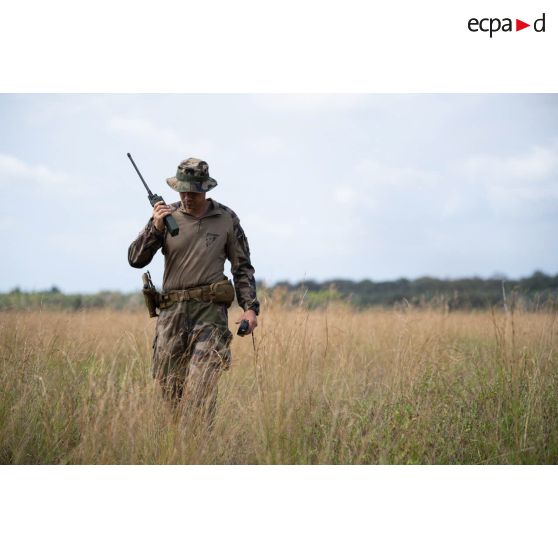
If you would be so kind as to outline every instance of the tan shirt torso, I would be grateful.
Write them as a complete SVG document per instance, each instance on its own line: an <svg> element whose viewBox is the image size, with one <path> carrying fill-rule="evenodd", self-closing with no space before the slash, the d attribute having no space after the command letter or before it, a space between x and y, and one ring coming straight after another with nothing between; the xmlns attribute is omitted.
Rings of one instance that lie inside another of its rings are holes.
<svg viewBox="0 0 558 558"><path fill-rule="evenodd" d="M225 279L224 268L229 240L229 236L233 229L232 217L211 202L208 210L204 216L197 218L187 213L180 207L172 213L179 227L179 234L173 237L166 233L163 248L165 259L165 267L163 281L164 291L185 289L200 285L205 285Z"/></svg>
<svg viewBox="0 0 558 558"><path fill-rule="evenodd" d="M237 216L231 209L209 198L210 205L206 214L199 219L186 213L180 202L170 204L173 209L173 215L179 227L179 234L173 237L154 228L152 217L128 249L128 261L132 267L141 268L149 264L157 251L162 248L165 258L165 266L163 280L163 291L181 290L197 286L210 284L225 279L224 271L225 259L230 261L238 304L244 309L250 308L259 313L259 304L256 294L256 282L254 276L254 269L251 264L248 241Z"/></svg>

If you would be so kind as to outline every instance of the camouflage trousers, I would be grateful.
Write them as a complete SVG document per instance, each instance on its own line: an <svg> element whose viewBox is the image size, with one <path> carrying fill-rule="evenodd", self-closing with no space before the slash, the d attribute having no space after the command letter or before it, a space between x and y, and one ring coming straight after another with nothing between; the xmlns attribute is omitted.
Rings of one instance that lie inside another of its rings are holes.
<svg viewBox="0 0 558 558"><path fill-rule="evenodd" d="M184 402L182 408L187 411L200 411L208 421L212 422L215 414L217 395L217 383L221 373L230 367L231 357L230 346L232 335L228 328L228 314L226 305L192 300L176 303L169 308L161 311L157 321L153 350L152 373L161 385L164 397L170 401L178 408L180 402Z"/></svg>

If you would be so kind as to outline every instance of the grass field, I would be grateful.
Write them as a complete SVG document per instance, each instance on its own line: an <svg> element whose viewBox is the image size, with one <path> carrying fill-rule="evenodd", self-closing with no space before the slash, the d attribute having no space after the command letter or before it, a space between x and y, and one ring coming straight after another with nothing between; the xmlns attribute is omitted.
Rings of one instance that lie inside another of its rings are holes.
<svg viewBox="0 0 558 558"><path fill-rule="evenodd" d="M373 464L558 463L558 356L556 313L446 312L430 310L371 310L356 312L343 305L312 311L266 303L256 333L256 354L250 338L233 340L233 366L220 380L217 416L213 431L194 426L187 418L175 419L149 374L152 334L156 322L143 313L93 311L78 313L32 312L4 312L0 314L0 463L147 464L182 463L225 464L255 463L274 464Z"/></svg>

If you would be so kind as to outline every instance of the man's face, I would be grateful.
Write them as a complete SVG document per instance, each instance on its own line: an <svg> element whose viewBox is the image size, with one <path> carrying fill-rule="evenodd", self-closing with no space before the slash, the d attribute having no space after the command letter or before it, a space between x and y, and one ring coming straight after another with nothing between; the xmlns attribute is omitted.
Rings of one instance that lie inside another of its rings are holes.
<svg viewBox="0 0 558 558"><path fill-rule="evenodd" d="M196 213L200 212L204 208L205 202L206 193L188 192L179 192L182 203L187 212Z"/></svg>

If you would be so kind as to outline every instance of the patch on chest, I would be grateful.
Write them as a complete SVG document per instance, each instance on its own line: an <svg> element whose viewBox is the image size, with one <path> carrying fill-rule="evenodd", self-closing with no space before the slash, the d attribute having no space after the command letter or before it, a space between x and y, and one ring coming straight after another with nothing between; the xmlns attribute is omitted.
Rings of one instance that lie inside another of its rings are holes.
<svg viewBox="0 0 558 558"><path fill-rule="evenodd" d="M217 238L218 238L219 234L213 233L208 232L207 234L206 232L206 247L208 247L214 243Z"/></svg>

